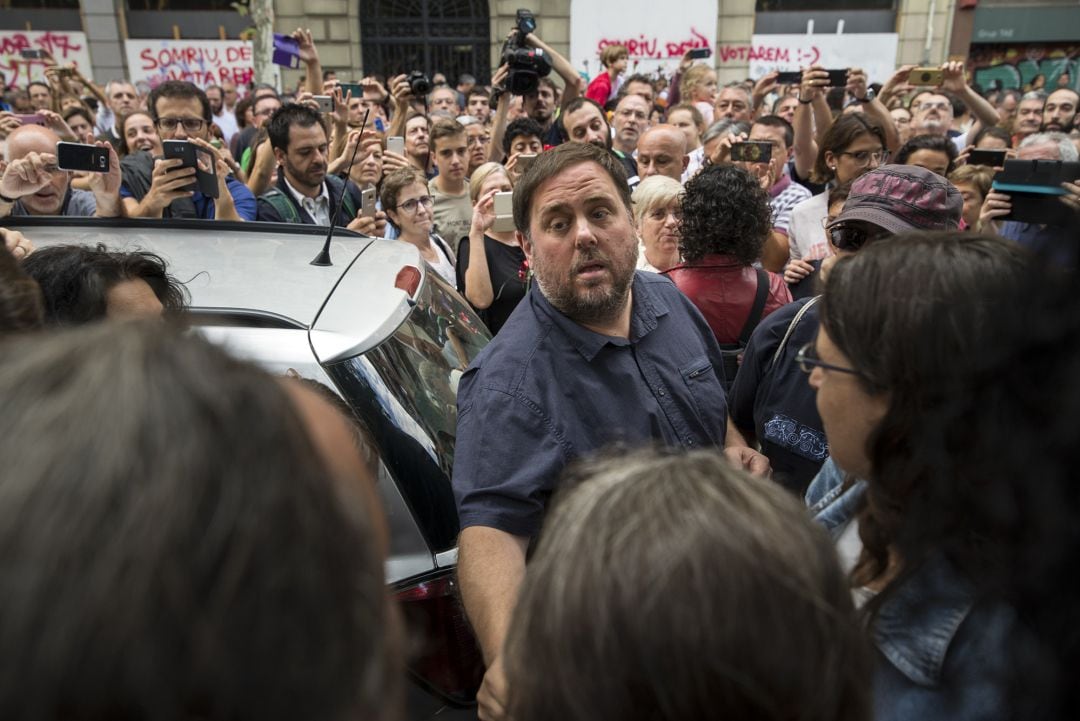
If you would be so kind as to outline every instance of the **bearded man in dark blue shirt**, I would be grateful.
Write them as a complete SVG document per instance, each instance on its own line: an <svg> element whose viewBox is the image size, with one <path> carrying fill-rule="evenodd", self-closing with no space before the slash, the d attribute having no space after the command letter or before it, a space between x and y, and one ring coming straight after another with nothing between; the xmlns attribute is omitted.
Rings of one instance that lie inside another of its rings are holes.
<svg viewBox="0 0 1080 721"><path fill-rule="evenodd" d="M635 271L638 249L625 174L615 157L588 144L568 143L540 155L514 188L514 217L520 241L534 274L535 284L496 337L463 376L458 393L458 420L453 481L462 529L459 541L459 573L464 601L489 667L478 698L480 719L504 718L506 691L499 655L524 572L527 546L539 530L547 501L559 475L568 462L616 443L626 447L659 444L689 448L726 445L727 413L721 382L722 356L707 322L667 278ZM760 474L769 471L765 458L732 439L731 461Z"/></svg>

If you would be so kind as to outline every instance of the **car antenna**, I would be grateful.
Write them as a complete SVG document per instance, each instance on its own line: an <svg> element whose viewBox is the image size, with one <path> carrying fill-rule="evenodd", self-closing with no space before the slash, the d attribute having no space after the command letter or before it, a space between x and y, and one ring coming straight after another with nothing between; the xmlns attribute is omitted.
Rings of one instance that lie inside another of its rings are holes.
<svg viewBox="0 0 1080 721"><path fill-rule="evenodd" d="M309 264L317 266L333 266L330 255L330 245L336 225L336 216L342 206L344 196L347 191L351 168L355 160L356 155L363 143L362 138L363 131L366 126L370 112L370 107L367 107L360 128L361 136L358 140L345 172L345 180L336 205L331 208L333 214L330 220L330 226L323 247L319 253Z"/></svg>

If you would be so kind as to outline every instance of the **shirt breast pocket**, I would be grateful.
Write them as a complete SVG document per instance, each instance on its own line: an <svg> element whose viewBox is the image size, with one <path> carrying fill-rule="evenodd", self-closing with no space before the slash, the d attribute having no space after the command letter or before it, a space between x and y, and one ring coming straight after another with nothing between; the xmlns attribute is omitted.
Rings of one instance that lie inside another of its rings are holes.
<svg viewBox="0 0 1080 721"><path fill-rule="evenodd" d="M700 357L682 365L679 370L694 407L695 414L705 433L716 443L722 442L726 425L726 400L718 370L708 358Z"/></svg>

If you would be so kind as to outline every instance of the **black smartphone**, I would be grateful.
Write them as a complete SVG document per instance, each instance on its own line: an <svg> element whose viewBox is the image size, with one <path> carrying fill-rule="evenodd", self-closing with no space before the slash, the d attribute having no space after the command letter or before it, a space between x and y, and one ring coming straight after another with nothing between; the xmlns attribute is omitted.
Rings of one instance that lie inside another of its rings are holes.
<svg viewBox="0 0 1080 721"><path fill-rule="evenodd" d="M754 141L748 141L732 144L731 149L731 161L767 163L771 161L772 144L768 142Z"/></svg>
<svg viewBox="0 0 1080 721"><path fill-rule="evenodd" d="M848 69L831 69L826 71L828 74L829 87L845 87L847 84Z"/></svg>
<svg viewBox="0 0 1080 721"><path fill-rule="evenodd" d="M1006 150L980 149L973 149L969 154L967 160L967 165L980 165L992 167L1003 167L1006 157Z"/></svg>
<svg viewBox="0 0 1080 721"><path fill-rule="evenodd" d="M181 159L183 168L192 167L196 169L195 179L185 190L197 191L208 197L218 198L218 185L214 158L210 152L187 141L165 140L162 144L165 159Z"/></svg>
<svg viewBox="0 0 1080 721"><path fill-rule="evenodd" d="M802 71L782 71L777 74L776 83L783 85L797 85L802 83Z"/></svg>
<svg viewBox="0 0 1080 721"><path fill-rule="evenodd" d="M1010 214L1000 219L1065 227L1077 221L1077 214L1062 198L1067 192L1060 186L1064 181L1075 182L1080 181L1080 162L1067 162L1052 160L1006 160L1002 170L997 172L992 183L993 190L1008 194L1010 198L1011 208Z"/></svg>
<svg viewBox="0 0 1080 721"><path fill-rule="evenodd" d="M39 49L23 49L20 54L23 59L43 59L47 56L44 51Z"/></svg>
<svg viewBox="0 0 1080 721"><path fill-rule="evenodd" d="M64 142L57 142L57 165L60 170L105 173L110 171L109 149L93 145Z"/></svg>
<svg viewBox="0 0 1080 721"><path fill-rule="evenodd" d="M706 59L712 56L711 48L705 48L695 48L690 50L686 56L690 59Z"/></svg>
<svg viewBox="0 0 1080 721"><path fill-rule="evenodd" d="M363 97L363 85L356 83L345 83L339 82L337 86L341 89L342 97L351 91L351 98L355 99Z"/></svg>

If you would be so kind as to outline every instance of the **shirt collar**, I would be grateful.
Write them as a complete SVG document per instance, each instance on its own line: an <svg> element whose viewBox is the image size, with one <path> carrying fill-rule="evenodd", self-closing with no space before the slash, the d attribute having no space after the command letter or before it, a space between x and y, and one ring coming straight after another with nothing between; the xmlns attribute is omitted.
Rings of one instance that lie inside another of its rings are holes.
<svg viewBox="0 0 1080 721"><path fill-rule="evenodd" d="M641 272L635 272L631 288L632 299L630 337L626 339L603 335L590 330L571 319L553 306L539 289L539 283L534 283L530 293L531 301L540 312L549 317L556 327L563 332L571 344L587 362L591 362L606 345L625 346L634 344L657 327L659 317L666 315L670 311L663 299L649 289L649 284L641 280Z"/></svg>
<svg viewBox="0 0 1080 721"><path fill-rule="evenodd" d="M300 207L304 207L304 201L309 199L317 202L322 199L326 199L328 209L329 207L329 195L325 179L321 186L320 194L314 198L310 198L299 191L289 182L285 173L279 168L280 176L286 187L296 200Z"/></svg>
<svg viewBox="0 0 1080 721"><path fill-rule="evenodd" d="M785 165L781 177L770 189L769 193L771 198L775 198L790 186L792 182L791 176L787 173L787 166Z"/></svg>

